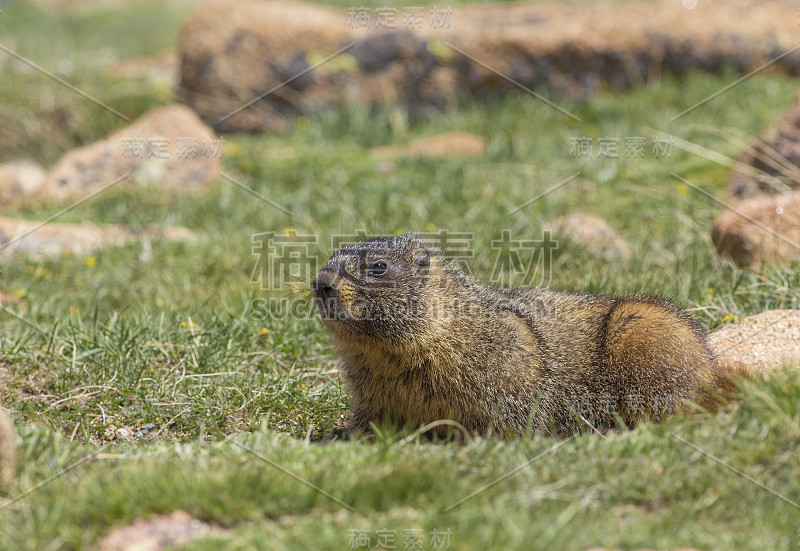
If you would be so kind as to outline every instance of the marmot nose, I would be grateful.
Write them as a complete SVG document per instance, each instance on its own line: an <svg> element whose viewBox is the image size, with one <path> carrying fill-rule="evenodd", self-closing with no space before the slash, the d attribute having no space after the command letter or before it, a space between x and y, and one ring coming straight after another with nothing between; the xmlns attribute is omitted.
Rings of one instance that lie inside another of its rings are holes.
<svg viewBox="0 0 800 551"><path fill-rule="evenodd" d="M315 297L325 303L338 296L338 287L335 274L330 272L325 271L319 273L312 283L313 292Z"/></svg>

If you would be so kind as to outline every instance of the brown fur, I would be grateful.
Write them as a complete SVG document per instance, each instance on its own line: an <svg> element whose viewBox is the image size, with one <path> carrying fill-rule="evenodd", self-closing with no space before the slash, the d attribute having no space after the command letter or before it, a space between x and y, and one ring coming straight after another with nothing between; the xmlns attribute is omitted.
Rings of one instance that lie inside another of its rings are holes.
<svg viewBox="0 0 800 551"><path fill-rule="evenodd" d="M729 389L731 382L715 361L702 333L689 317L664 300L647 297L619 298L525 288L516 289L483 287L469 279L410 234L391 238L368 241L337 251L317 275L313 284L315 301L341 355L340 371L352 397L348 431L367 431L372 422L425 424L445 418L457 422L472 432L484 434L491 428L502 433L570 434L585 428L604 429L621 420L630 426L646 418L659 419L674 412L697 406L713 409L720 395L715 391Z"/></svg>

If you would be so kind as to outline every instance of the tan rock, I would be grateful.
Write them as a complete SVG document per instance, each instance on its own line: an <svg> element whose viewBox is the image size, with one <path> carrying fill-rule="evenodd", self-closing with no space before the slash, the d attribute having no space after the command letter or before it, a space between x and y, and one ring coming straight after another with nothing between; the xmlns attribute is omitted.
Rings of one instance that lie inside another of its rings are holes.
<svg viewBox="0 0 800 551"><path fill-rule="evenodd" d="M756 373L766 373L779 369L786 364L800 367L800 310L772 310L741 319L735 323L721 327L709 335L709 344L719 359L724 362L739 363L747 367L749 371Z"/></svg>
<svg viewBox="0 0 800 551"><path fill-rule="evenodd" d="M546 223L545 227L553 231L557 239L564 239L572 244L584 247L595 256L609 260L627 260L631 255L630 245L616 233L602 218L584 213L574 213L569 215L556 218Z"/></svg>
<svg viewBox="0 0 800 551"><path fill-rule="evenodd" d="M151 110L131 125L94 144L68 152L48 174L44 183L36 195L36 199L61 201L81 199L114 185L127 186L138 184L152 185L169 190L199 190L219 177L221 166L221 157L224 145L208 126L203 123L191 109L182 105L172 105Z"/></svg>
<svg viewBox="0 0 800 551"><path fill-rule="evenodd" d="M5 205L12 204L34 194L40 187L44 181L46 176L44 170L38 165L29 161L18 161L0 164L0 204Z"/></svg>
<svg viewBox="0 0 800 551"><path fill-rule="evenodd" d="M163 239L170 241L189 241L195 238L193 233L187 229L179 227L157 228L148 227L136 229L115 225L101 225L90 223L67 224L63 223L49 223L0 217L0 259L20 255L36 257L53 257L66 254L82 255L103 247L122 245L132 240Z"/></svg>
<svg viewBox="0 0 800 551"><path fill-rule="evenodd" d="M67 12L71 14L85 14L99 11L118 10L121 8L128 8L132 5L139 5L143 9L147 9L149 0L31 0L31 4L35 5L38 9L45 10L49 12ZM203 0L179 0L174 3L196 3Z"/></svg>
<svg viewBox="0 0 800 551"><path fill-rule="evenodd" d="M467 132L457 131L415 140L406 145L377 147L370 150L372 156L382 159L389 159L413 157L437 157L444 158L481 156L485 153L486 147L484 140L478 136Z"/></svg>
<svg viewBox="0 0 800 551"><path fill-rule="evenodd" d="M734 202L714 219L712 230L712 240L722 256L731 258L736 263L743 266L755 266L764 262L768 263L783 264L800 259L800 190L778 195L753 197Z"/></svg>
<svg viewBox="0 0 800 551"><path fill-rule="evenodd" d="M115 438L120 441L130 441L133 437L133 431L125 427L122 427L115 430Z"/></svg>
<svg viewBox="0 0 800 551"><path fill-rule="evenodd" d="M103 551L163 551L184 545L195 539L221 532L221 530L213 528L208 524L192 517L184 511L176 511L165 515L155 515L147 519L137 518L131 524L117 528L99 543L98 550Z"/></svg>
<svg viewBox="0 0 800 551"><path fill-rule="evenodd" d="M16 433L13 423L7 411L0 405L0 489L8 488L14 480L15 472L17 450Z"/></svg>
<svg viewBox="0 0 800 551"><path fill-rule="evenodd" d="M18 296L0 291L0 306L4 304L19 304L23 301Z"/></svg>
<svg viewBox="0 0 800 551"><path fill-rule="evenodd" d="M731 195L735 197L750 197L758 195L782 193L800 187L800 91L798 91L793 106L746 147L736 158L737 163L732 170L728 188Z"/></svg>

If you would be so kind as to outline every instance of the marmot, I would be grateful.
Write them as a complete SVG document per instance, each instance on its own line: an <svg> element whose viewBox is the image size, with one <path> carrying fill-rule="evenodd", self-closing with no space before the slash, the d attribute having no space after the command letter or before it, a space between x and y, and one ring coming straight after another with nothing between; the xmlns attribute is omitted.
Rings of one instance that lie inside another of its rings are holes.
<svg viewBox="0 0 800 551"><path fill-rule="evenodd" d="M472 433L485 434L491 429L502 434L568 435L586 428L604 430L622 421L629 427L646 418L659 419L668 414L696 406L714 410L722 390L732 388L729 376L718 364L693 320L666 300L650 297L615 297L531 288L496 288L479 285L412 234L365 241L335 252L312 282L314 302L332 336L341 358L340 371L352 400L347 432L368 431L371 422L411 423L421 425L444 419L456 422Z"/></svg>

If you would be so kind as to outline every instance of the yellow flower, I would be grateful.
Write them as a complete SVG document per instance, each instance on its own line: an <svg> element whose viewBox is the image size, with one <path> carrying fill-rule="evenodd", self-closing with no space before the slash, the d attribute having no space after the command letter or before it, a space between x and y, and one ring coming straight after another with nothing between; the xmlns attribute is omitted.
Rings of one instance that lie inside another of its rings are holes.
<svg viewBox="0 0 800 551"><path fill-rule="evenodd" d="M173 91L171 85L160 85L155 87L154 94L158 99L165 101L172 99Z"/></svg>
<svg viewBox="0 0 800 551"><path fill-rule="evenodd" d="M47 269L39 267L33 266L28 266L26 269L26 273L46 280L50 278L52 274Z"/></svg>
<svg viewBox="0 0 800 551"><path fill-rule="evenodd" d="M433 39L428 41L426 45L429 52L433 54L440 62L447 62L452 58L454 53L452 49L446 45L443 41Z"/></svg>
<svg viewBox="0 0 800 551"><path fill-rule="evenodd" d="M706 293L710 295L713 294L714 294L714 289L709 287L709 288L706 289Z"/></svg>
<svg viewBox="0 0 800 551"><path fill-rule="evenodd" d="M97 262L97 261L96 257L92 256L91 256L84 258L84 262L87 267L92 267L96 266Z"/></svg>
<svg viewBox="0 0 800 551"><path fill-rule="evenodd" d="M233 143L225 143L225 156L230 157L241 157L243 153L242 149L240 146Z"/></svg>
<svg viewBox="0 0 800 551"><path fill-rule="evenodd" d="M261 328L259 331L259 335L264 336L268 335L270 333L270 329L266 328Z"/></svg>
<svg viewBox="0 0 800 551"><path fill-rule="evenodd" d="M686 184L682 183L678 183L676 186L676 190L677 194L683 196L687 196L689 193L689 188Z"/></svg>
<svg viewBox="0 0 800 551"><path fill-rule="evenodd" d="M326 62L322 63L328 54L321 52L311 50L306 55L306 61L309 66L320 66L316 69L323 74L333 74L339 71L344 71L351 72L358 69L358 61L353 55L346 53L340 54Z"/></svg>
<svg viewBox="0 0 800 551"><path fill-rule="evenodd" d="M182 328L187 328L191 329L196 327L196 324L190 320L187 322L185 321L180 323Z"/></svg>
<svg viewBox="0 0 800 551"><path fill-rule="evenodd" d="M22 298L25 296L26 292L23 290L16 290L14 293L14 295L18 298Z"/></svg>
<svg viewBox="0 0 800 551"><path fill-rule="evenodd" d="M723 324L724 323L731 321L736 322L738 321L738 316L734 315L726 315L722 320Z"/></svg>

